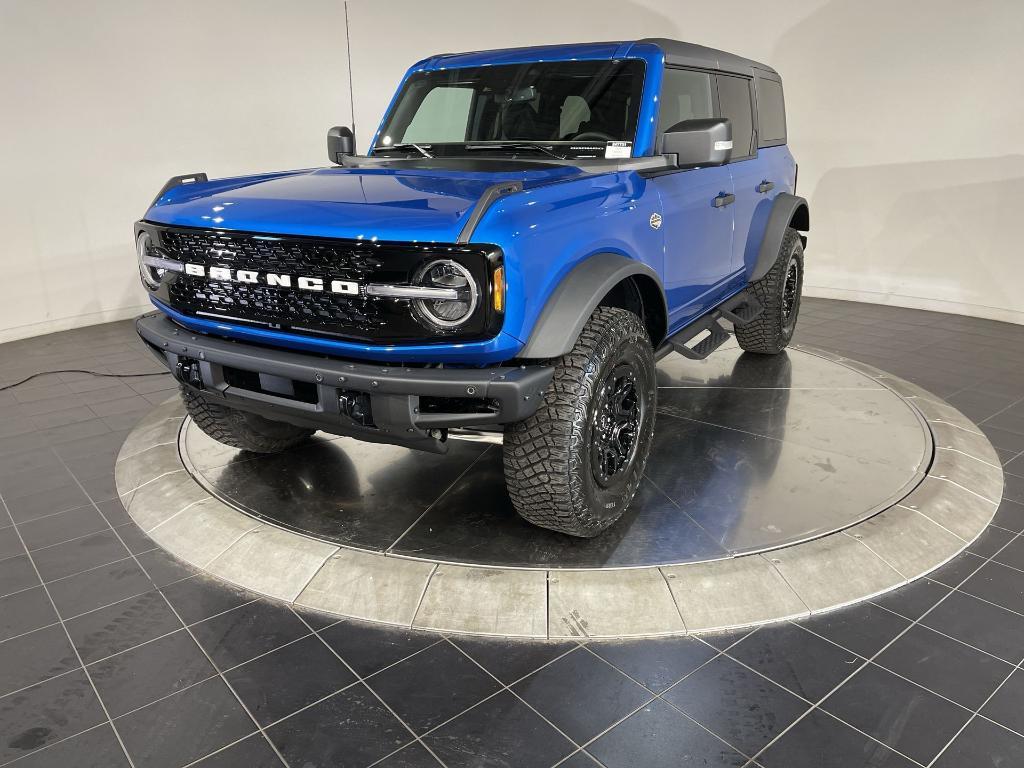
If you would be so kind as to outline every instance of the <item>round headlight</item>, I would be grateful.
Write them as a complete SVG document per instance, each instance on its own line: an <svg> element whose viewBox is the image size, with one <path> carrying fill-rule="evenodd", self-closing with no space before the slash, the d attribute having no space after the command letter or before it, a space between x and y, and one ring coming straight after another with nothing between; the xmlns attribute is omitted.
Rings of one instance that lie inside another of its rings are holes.
<svg viewBox="0 0 1024 768"><path fill-rule="evenodd" d="M149 249L152 244L152 239L149 233L144 231L139 236L137 240L137 251L140 275L143 282L147 287L154 290L158 288L160 284L160 279L166 270L152 267L146 264L145 260L149 253Z"/></svg>
<svg viewBox="0 0 1024 768"><path fill-rule="evenodd" d="M453 260L437 260L429 263L419 270L414 279L415 284L427 288L445 289L449 297L415 299L413 305L422 318L438 328L452 328L462 324L471 317L477 305L479 292L475 280L467 268Z"/></svg>

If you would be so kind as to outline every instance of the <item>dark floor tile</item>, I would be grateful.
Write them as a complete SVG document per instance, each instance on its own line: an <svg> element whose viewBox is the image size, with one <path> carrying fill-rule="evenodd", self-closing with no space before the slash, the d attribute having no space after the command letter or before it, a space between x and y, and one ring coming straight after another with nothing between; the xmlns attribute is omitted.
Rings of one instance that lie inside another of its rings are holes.
<svg viewBox="0 0 1024 768"><path fill-rule="evenodd" d="M876 663L970 709L977 709L1013 669L1012 665L920 625L915 625L875 659Z"/></svg>
<svg viewBox="0 0 1024 768"><path fill-rule="evenodd" d="M557 768L597 768L599 765L596 760L589 755L586 751L580 750L575 753L564 761L558 764Z"/></svg>
<svg viewBox="0 0 1024 768"><path fill-rule="evenodd" d="M59 620L43 587L39 586L0 599L0 641L52 624Z"/></svg>
<svg viewBox="0 0 1024 768"><path fill-rule="evenodd" d="M87 664L128 649L179 629L183 626L158 591L151 591L80 616L65 623L66 627L83 661Z"/></svg>
<svg viewBox="0 0 1024 768"><path fill-rule="evenodd" d="M718 654L716 650L693 638L683 637L669 638L653 638L620 642L597 642L590 644L589 649L611 663L616 668L654 692L658 694Z"/></svg>
<svg viewBox="0 0 1024 768"><path fill-rule="evenodd" d="M136 559L157 587L160 588L181 580L197 575L200 571L185 563L176 559L161 549L155 549L150 551L137 554Z"/></svg>
<svg viewBox="0 0 1024 768"><path fill-rule="evenodd" d="M438 755L444 764L452 767L505 766L520 768L547 768L574 751L576 747L548 723L508 691L504 691L448 722L424 738L425 743Z"/></svg>
<svg viewBox="0 0 1024 768"><path fill-rule="evenodd" d="M337 615L331 614L310 609L303 608L293 605L292 610L314 631L318 631L339 623L340 619Z"/></svg>
<svg viewBox="0 0 1024 768"><path fill-rule="evenodd" d="M917 579L906 586L872 599L871 604L883 607L899 615L911 620L916 620L932 608L949 593L950 588L938 582L927 579Z"/></svg>
<svg viewBox="0 0 1024 768"><path fill-rule="evenodd" d="M995 447L1011 451L1019 452L1024 451L1024 436L989 424L980 424L981 429Z"/></svg>
<svg viewBox="0 0 1024 768"><path fill-rule="evenodd" d="M118 495L112 472L111 474L93 478L86 479L81 481L81 485L89 497L93 502L98 504L102 502L117 499Z"/></svg>
<svg viewBox="0 0 1024 768"><path fill-rule="evenodd" d="M98 725L107 719L84 671L74 671L12 695L0 698L0 721L3 725L3 736L0 740L0 762L9 761Z"/></svg>
<svg viewBox="0 0 1024 768"><path fill-rule="evenodd" d="M968 551L983 558L990 558L1009 543L1017 534L1000 527L989 525L977 539L968 546Z"/></svg>
<svg viewBox="0 0 1024 768"><path fill-rule="evenodd" d="M1019 532L1024 532L1024 504L1011 501L1006 499L1002 499L993 519L992 523L1012 531Z"/></svg>
<svg viewBox="0 0 1024 768"><path fill-rule="evenodd" d="M0 560L23 554L25 550L16 528L12 525L8 525L5 527L0 528Z"/></svg>
<svg viewBox="0 0 1024 768"><path fill-rule="evenodd" d="M16 763L17 768L128 768L129 763L121 746L110 725L105 724L33 753Z"/></svg>
<svg viewBox="0 0 1024 768"><path fill-rule="evenodd" d="M282 764L281 760L262 734L256 733L199 761L194 768L281 768Z"/></svg>
<svg viewBox="0 0 1024 768"><path fill-rule="evenodd" d="M816 702L857 669L864 662L857 655L792 624L761 628L729 650L729 655L811 702Z"/></svg>
<svg viewBox="0 0 1024 768"><path fill-rule="evenodd" d="M188 633L184 629L89 665L88 670L111 716L117 717L215 675L216 671Z"/></svg>
<svg viewBox="0 0 1024 768"><path fill-rule="evenodd" d="M960 587L961 591L989 601L1013 611L1024 614L1024 572L1008 567L997 562L989 562Z"/></svg>
<svg viewBox="0 0 1024 768"><path fill-rule="evenodd" d="M915 763L880 743L871 739L820 710L812 710L756 759L763 768L912 768Z"/></svg>
<svg viewBox="0 0 1024 768"><path fill-rule="evenodd" d="M967 720L970 712L918 686L874 665L868 665L821 705L823 709L915 760L926 765Z"/></svg>
<svg viewBox="0 0 1024 768"><path fill-rule="evenodd" d="M870 658L894 638L910 624L910 620L871 603L866 602L851 607L814 616L809 619L798 622L799 626L823 637L866 658ZM940 596L946 594L946 590L940 588L941 592Z"/></svg>
<svg viewBox="0 0 1024 768"><path fill-rule="evenodd" d="M188 625L198 622L242 605L255 599L255 595L207 577L200 575L184 581L176 582L161 589L163 593L175 610Z"/></svg>
<svg viewBox="0 0 1024 768"><path fill-rule="evenodd" d="M1004 549L994 556L995 560L1000 563L1024 571L1024 536L1020 536L1009 543Z"/></svg>
<svg viewBox="0 0 1024 768"><path fill-rule="evenodd" d="M132 519L128 514L119 498L115 498L110 500L100 502L95 505L107 521L112 527L118 527L130 523L134 524ZM129 549L133 549L129 543ZM143 551L137 549L132 551Z"/></svg>
<svg viewBox="0 0 1024 768"><path fill-rule="evenodd" d="M1024 616L1020 615L960 592L954 592L922 620L923 624L983 650L1015 665L1024 655Z"/></svg>
<svg viewBox="0 0 1024 768"><path fill-rule="evenodd" d="M298 710L349 685L356 680L355 676L324 644L318 637L312 635L252 660L226 673L225 677L256 720L263 726L292 714Z"/></svg>
<svg viewBox="0 0 1024 768"><path fill-rule="evenodd" d="M235 666L310 633L308 629L286 606L273 602L258 600L241 606L227 612L190 626L199 642L222 671Z"/></svg>
<svg viewBox="0 0 1024 768"><path fill-rule="evenodd" d="M69 618L151 590L154 586L132 559L126 559L49 583L47 588L62 617Z"/></svg>
<svg viewBox="0 0 1024 768"><path fill-rule="evenodd" d="M215 677L115 720L115 724L136 766L151 768L176 768L205 756L255 731L255 726L221 679Z"/></svg>
<svg viewBox="0 0 1024 768"><path fill-rule="evenodd" d="M48 582L127 558L130 554L111 529L102 532L34 551L32 557L44 581Z"/></svg>
<svg viewBox="0 0 1024 768"><path fill-rule="evenodd" d="M714 766L745 766L748 759L661 700L654 700L590 744L587 749L608 768L632 768L637 765L646 768L674 768Z"/></svg>
<svg viewBox="0 0 1024 768"><path fill-rule="evenodd" d="M547 642L508 640L493 638L463 636L452 638L453 642L504 684L509 685L543 666L577 646L574 642L551 641Z"/></svg>
<svg viewBox="0 0 1024 768"><path fill-rule="evenodd" d="M977 768L992 766L996 768L1008 768L1024 765L1024 738L982 718L975 717L935 762L933 768Z"/></svg>
<svg viewBox="0 0 1024 768"><path fill-rule="evenodd" d="M792 723L797 717L808 709L808 705L779 686L728 658L720 656L703 667L663 694L665 699L733 746L748 755L753 755Z"/></svg>
<svg viewBox="0 0 1024 768"><path fill-rule="evenodd" d="M439 641L441 636L433 633L418 631L407 631L397 627L376 626L361 622L344 621L320 631L320 635L360 676L367 677Z"/></svg>
<svg viewBox="0 0 1024 768"><path fill-rule="evenodd" d="M20 555L0 560L0 595L6 595L41 583L27 555Z"/></svg>
<svg viewBox="0 0 1024 768"><path fill-rule="evenodd" d="M65 485L12 499L5 498L9 513L16 523L20 523L47 515L58 513L88 505L90 501L77 483L70 482Z"/></svg>
<svg viewBox="0 0 1024 768"><path fill-rule="evenodd" d="M121 525L114 529L122 542L132 554L138 556L142 554L151 552L157 548L157 544L147 535L133 522L129 522ZM178 579L173 579L164 583L167 585Z"/></svg>
<svg viewBox="0 0 1024 768"><path fill-rule="evenodd" d="M576 649L518 683L512 688L529 703L577 743L581 743L591 738L650 699L651 694L624 675L583 649Z"/></svg>
<svg viewBox="0 0 1024 768"><path fill-rule="evenodd" d="M110 427L103 423L102 419L96 418L90 420L52 427L48 429L41 430L37 433L49 444L55 446L67 442L75 441L86 437L97 436L111 432Z"/></svg>
<svg viewBox="0 0 1024 768"><path fill-rule="evenodd" d="M290 765L315 767L340 766L368 766L411 741L414 737L385 706L362 684L357 684L269 728L266 732Z"/></svg>
<svg viewBox="0 0 1024 768"><path fill-rule="evenodd" d="M985 565L986 559L969 552L964 552L946 564L928 574L928 579L951 588L956 588Z"/></svg>
<svg viewBox="0 0 1024 768"><path fill-rule="evenodd" d="M375 764L375 768L438 768L442 764L434 758L420 742L414 742Z"/></svg>
<svg viewBox="0 0 1024 768"><path fill-rule="evenodd" d="M109 526L95 507L89 505L84 507L23 523L19 527L19 531L27 547L32 550L108 530Z"/></svg>
<svg viewBox="0 0 1024 768"><path fill-rule="evenodd" d="M480 701L500 688L499 684L464 654L447 642L443 642L386 669L367 681L370 686L397 714L402 720L420 734L438 725Z"/></svg>
<svg viewBox="0 0 1024 768"><path fill-rule="evenodd" d="M80 666L64 631L60 625L53 625L11 639L0 644L0 695L32 685Z"/></svg>
<svg viewBox="0 0 1024 768"><path fill-rule="evenodd" d="M1020 733L1024 734L1024 671L1017 669L1001 686L981 710L981 714L999 723Z"/></svg>
<svg viewBox="0 0 1024 768"><path fill-rule="evenodd" d="M735 632L715 632L708 635L701 635L700 639L714 646L720 650L724 650L731 645L734 645L747 636L754 630L739 630Z"/></svg>

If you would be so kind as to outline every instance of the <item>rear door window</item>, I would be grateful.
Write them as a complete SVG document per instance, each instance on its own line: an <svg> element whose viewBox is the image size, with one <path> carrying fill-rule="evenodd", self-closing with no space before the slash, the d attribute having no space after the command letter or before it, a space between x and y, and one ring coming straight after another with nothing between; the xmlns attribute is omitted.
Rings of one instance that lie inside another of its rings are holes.
<svg viewBox="0 0 1024 768"><path fill-rule="evenodd" d="M756 80L758 120L758 143L759 147L775 146L786 143L786 127L784 103L782 86L780 82L759 77Z"/></svg>
<svg viewBox="0 0 1024 768"><path fill-rule="evenodd" d="M750 83L749 79L737 76L719 75L717 81L721 116L730 120L732 125L733 145L732 160L744 159L753 155L753 116Z"/></svg>

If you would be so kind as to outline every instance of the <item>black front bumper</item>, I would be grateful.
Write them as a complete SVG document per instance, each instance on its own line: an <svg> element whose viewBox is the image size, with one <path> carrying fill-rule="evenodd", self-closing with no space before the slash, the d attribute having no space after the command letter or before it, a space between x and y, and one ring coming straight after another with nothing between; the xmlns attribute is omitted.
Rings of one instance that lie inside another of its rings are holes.
<svg viewBox="0 0 1024 768"><path fill-rule="evenodd" d="M519 421L534 413L554 373L550 366L491 367L478 369L387 366L274 349L195 333L176 325L160 312L141 316L136 323L139 336L179 380L214 401L276 420L375 442L391 443L436 452L445 452L444 430L451 427L480 427Z"/></svg>

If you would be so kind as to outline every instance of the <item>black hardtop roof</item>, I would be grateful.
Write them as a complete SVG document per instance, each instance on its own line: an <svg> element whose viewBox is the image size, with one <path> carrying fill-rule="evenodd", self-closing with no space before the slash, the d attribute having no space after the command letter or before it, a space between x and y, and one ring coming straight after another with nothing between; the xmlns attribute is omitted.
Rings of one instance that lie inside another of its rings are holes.
<svg viewBox="0 0 1024 768"><path fill-rule="evenodd" d="M763 73L772 73L777 75L776 71L770 66L724 51L686 42L665 38L647 38L636 41L640 43L649 43L657 46L664 52L668 65L692 66L751 75L757 70Z"/></svg>

